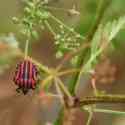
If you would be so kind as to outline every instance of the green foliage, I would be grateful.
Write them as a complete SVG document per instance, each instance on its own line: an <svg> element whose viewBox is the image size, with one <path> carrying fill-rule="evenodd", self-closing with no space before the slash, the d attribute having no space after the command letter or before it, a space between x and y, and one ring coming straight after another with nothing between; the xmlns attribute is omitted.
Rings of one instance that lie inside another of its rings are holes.
<svg viewBox="0 0 125 125"><path fill-rule="evenodd" d="M65 9L54 8L47 5L48 3L48 1L34 0L27 0L29 1L25 1L24 13L22 18L20 19L13 17L13 22L22 26L23 26L21 32L25 35L29 37L33 37L37 38L38 37L38 33L37 31L40 27L42 30L45 29L45 25L50 31L54 35L55 43L57 50L56 57L59 58L63 56L67 52L76 50L81 44L84 37L79 34L80 33L75 32L74 28L71 28L66 25L56 17L52 15L52 13L48 10L46 9L53 9L58 10L58 9L63 11L74 15L75 14L79 14L79 12L75 10L75 9L74 5L72 9L65 10ZM49 19L53 19L53 21L57 24L58 30L59 28L58 32L56 31L55 30L51 24L49 23Z"/></svg>
<svg viewBox="0 0 125 125"><path fill-rule="evenodd" d="M45 3L46 2L41 2L41 0L28 0L26 1L25 2L24 13L22 18L20 19L19 19L15 17L13 19L14 22L19 24L24 27L22 29L21 33L22 32L25 35L31 37L35 37L35 39L38 35L37 30L38 26L43 29L44 29L44 21L48 19L49 17L49 12L44 9L43 7Z"/></svg>
<svg viewBox="0 0 125 125"><path fill-rule="evenodd" d="M84 72L88 72L92 69L93 69L94 66L92 65L95 64L97 61L99 56L102 54L105 49L107 49L107 47L111 46L112 43L113 45L113 41L112 41L116 36L120 30L124 27L125 23L125 17L123 17L125 16L121 17L117 20L115 20L111 22L109 22L104 25L101 24L99 27L92 40L91 48L91 52L90 57L86 63L84 67Z"/></svg>
<svg viewBox="0 0 125 125"><path fill-rule="evenodd" d="M74 51L79 47L81 47L79 46L83 43L82 42L80 35L78 33L77 35L73 33L74 31L73 30L75 29L71 29L71 31L67 31L64 27L65 26L60 25L60 32L58 32L58 33L55 37L55 44L57 48L57 55L56 53L57 56L55 57L59 58L63 56L64 54L70 51Z"/></svg>

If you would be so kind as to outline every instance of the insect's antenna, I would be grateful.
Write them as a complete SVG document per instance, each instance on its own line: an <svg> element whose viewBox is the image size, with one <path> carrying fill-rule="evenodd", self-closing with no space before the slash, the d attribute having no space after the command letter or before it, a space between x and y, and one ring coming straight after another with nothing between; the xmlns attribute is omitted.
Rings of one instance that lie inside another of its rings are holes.
<svg viewBox="0 0 125 125"><path fill-rule="evenodd" d="M29 43L29 39L27 39L26 41L25 48L24 52L25 50L24 54L25 52L25 57L23 58L27 59L28 55Z"/></svg>

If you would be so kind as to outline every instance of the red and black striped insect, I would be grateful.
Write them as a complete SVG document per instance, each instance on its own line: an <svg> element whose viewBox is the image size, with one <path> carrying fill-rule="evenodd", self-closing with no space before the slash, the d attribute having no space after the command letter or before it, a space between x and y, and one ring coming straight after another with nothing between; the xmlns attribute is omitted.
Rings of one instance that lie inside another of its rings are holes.
<svg viewBox="0 0 125 125"><path fill-rule="evenodd" d="M39 82L39 73L37 68L35 64L34 64L29 60L25 60L21 62L17 65L15 73L13 80L18 87L16 90L18 92L22 91L24 94L28 94L27 93L30 89L34 90Z"/></svg>

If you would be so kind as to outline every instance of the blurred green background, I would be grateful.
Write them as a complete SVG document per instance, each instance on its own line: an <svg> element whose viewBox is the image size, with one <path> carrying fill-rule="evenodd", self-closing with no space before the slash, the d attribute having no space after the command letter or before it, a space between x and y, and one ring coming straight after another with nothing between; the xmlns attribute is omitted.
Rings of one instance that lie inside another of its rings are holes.
<svg viewBox="0 0 125 125"><path fill-rule="evenodd" d="M0 125L39 125L44 124L52 121L56 118L59 107L58 101L54 100L49 106L49 104L41 106L41 102L34 101L32 95L23 96L15 96L15 87L12 81L12 73L18 59L16 59L10 67L3 72L0 76L0 97L1 101L0 108ZM78 32L84 36L89 30L93 23L95 19L97 7L100 0L51 0L51 6L55 6L61 8L71 8L75 4L77 9L80 13L80 16L70 16L63 12L53 11L53 13L67 25L75 27ZM110 68L112 65L116 67L116 73L115 80L109 84L98 84L98 87L103 90L103 89L110 93L122 94L125 93L125 57L124 59L125 51L125 28L124 26L118 35L114 40L114 47L113 51L108 59L111 64L106 64L110 67L104 72L109 72ZM23 5L21 0L0 0L0 35L5 34L14 33L18 42L20 40L19 44L23 51L25 41L23 41L23 38L19 31L21 31L17 25L13 24L11 18L14 16L20 16L22 13ZM40 61L50 66L54 66L57 64L57 60L55 58L52 35L48 31L44 31L38 39L33 41L30 50L30 55ZM112 0L111 4L105 13L105 15L102 21L104 23L125 15L125 0ZM116 116L107 114L99 113L95 113L91 125L125 125L125 116ZM87 113L79 112L81 111L76 111L76 118L73 123L79 125L85 125L87 118ZM101 107L110 109L121 110L125 110L125 105L107 105L109 104L100 106ZM84 96L92 93L89 85L87 84L85 87L81 88L78 94ZM50 125L49 123L45 125ZM7 53L7 51L4 52ZM0 53L1 55L1 50Z"/></svg>

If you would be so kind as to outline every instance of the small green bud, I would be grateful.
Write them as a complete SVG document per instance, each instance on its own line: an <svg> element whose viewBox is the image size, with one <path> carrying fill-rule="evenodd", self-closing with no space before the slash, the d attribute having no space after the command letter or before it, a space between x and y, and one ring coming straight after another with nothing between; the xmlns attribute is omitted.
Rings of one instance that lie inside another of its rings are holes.
<svg viewBox="0 0 125 125"><path fill-rule="evenodd" d="M41 15L41 18L44 19L48 19L50 15L49 16L49 12L43 11Z"/></svg>
<svg viewBox="0 0 125 125"><path fill-rule="evenodd" d="M61 38L61 35L57 34L55 37L56 40Z"/></svg>
<svg viewBox="0 0 125 125"><path fill-rule="evenodd" d="M32 8L36 7L35 6L33 2L27 2L28 6Z"/></svg>
<svg viewBox="0 0 125 125"><path fill-rule="evenodd" d="M71 63L74 67L77 63L78 61L78 56L76 56L71 59Z"/></svg>
<svg viewBox="0 0 125 125"><path fill-rule="evenodd" d="M57 51L56 56L56 58L60 58L63 57L63 52L59 51Z"/></svg>
<svg viewBox="0 0 125 125"><path fill-rule="evenodd" d="M71 37L68 37L67 40L68 42L72 41Z"/></svg>
<svg viewBox="0 0 125 125"><path fill-rule="evenodd" d="M74 37L79 38L81 37L80 34L78 34Z"/></svg>
<svg viewBox="0 0 125 125"><path fill-rule="evenodd" d="M26 18L25 18L22 20L22 24L30 26L31 22Z"/></svg>
<svg viewBox="0 0 125 125"><path fill-rule="evenodd" d="M70 31L73 32L74 32L74 28L70 28Z"/></svg>
<svg viewBox="0 0 125 125"><path fill-rule="evenodd" d="M31 32L32 37L36 38L34 39L38 38L38 35L37 30L36 32L35 30Z"/></svg>
<svg viewBox="0 0 125 125"><path fill-rule="evenodd" d="M18 18L17 17L13 17L12 19L13 23L18 24L19 22Z"/></svg>
<svg viewBox="0 0 125 125"><path fill-rule="evenodd" d="M60 29L64 29L64 26L63 25L59 25Z"/></svg>
<svg viewBox="0 0 125 125"><path fill-rule="evenodd" d="M55 45L59 45L59 41L55 41Z"/></svg>
<svg viewBox="0 0 125 125"><path fill-rule="evenodd" d="M29 7L25 7L24 10L24 12L28 13L32 12L31 11Z"/></svg>

